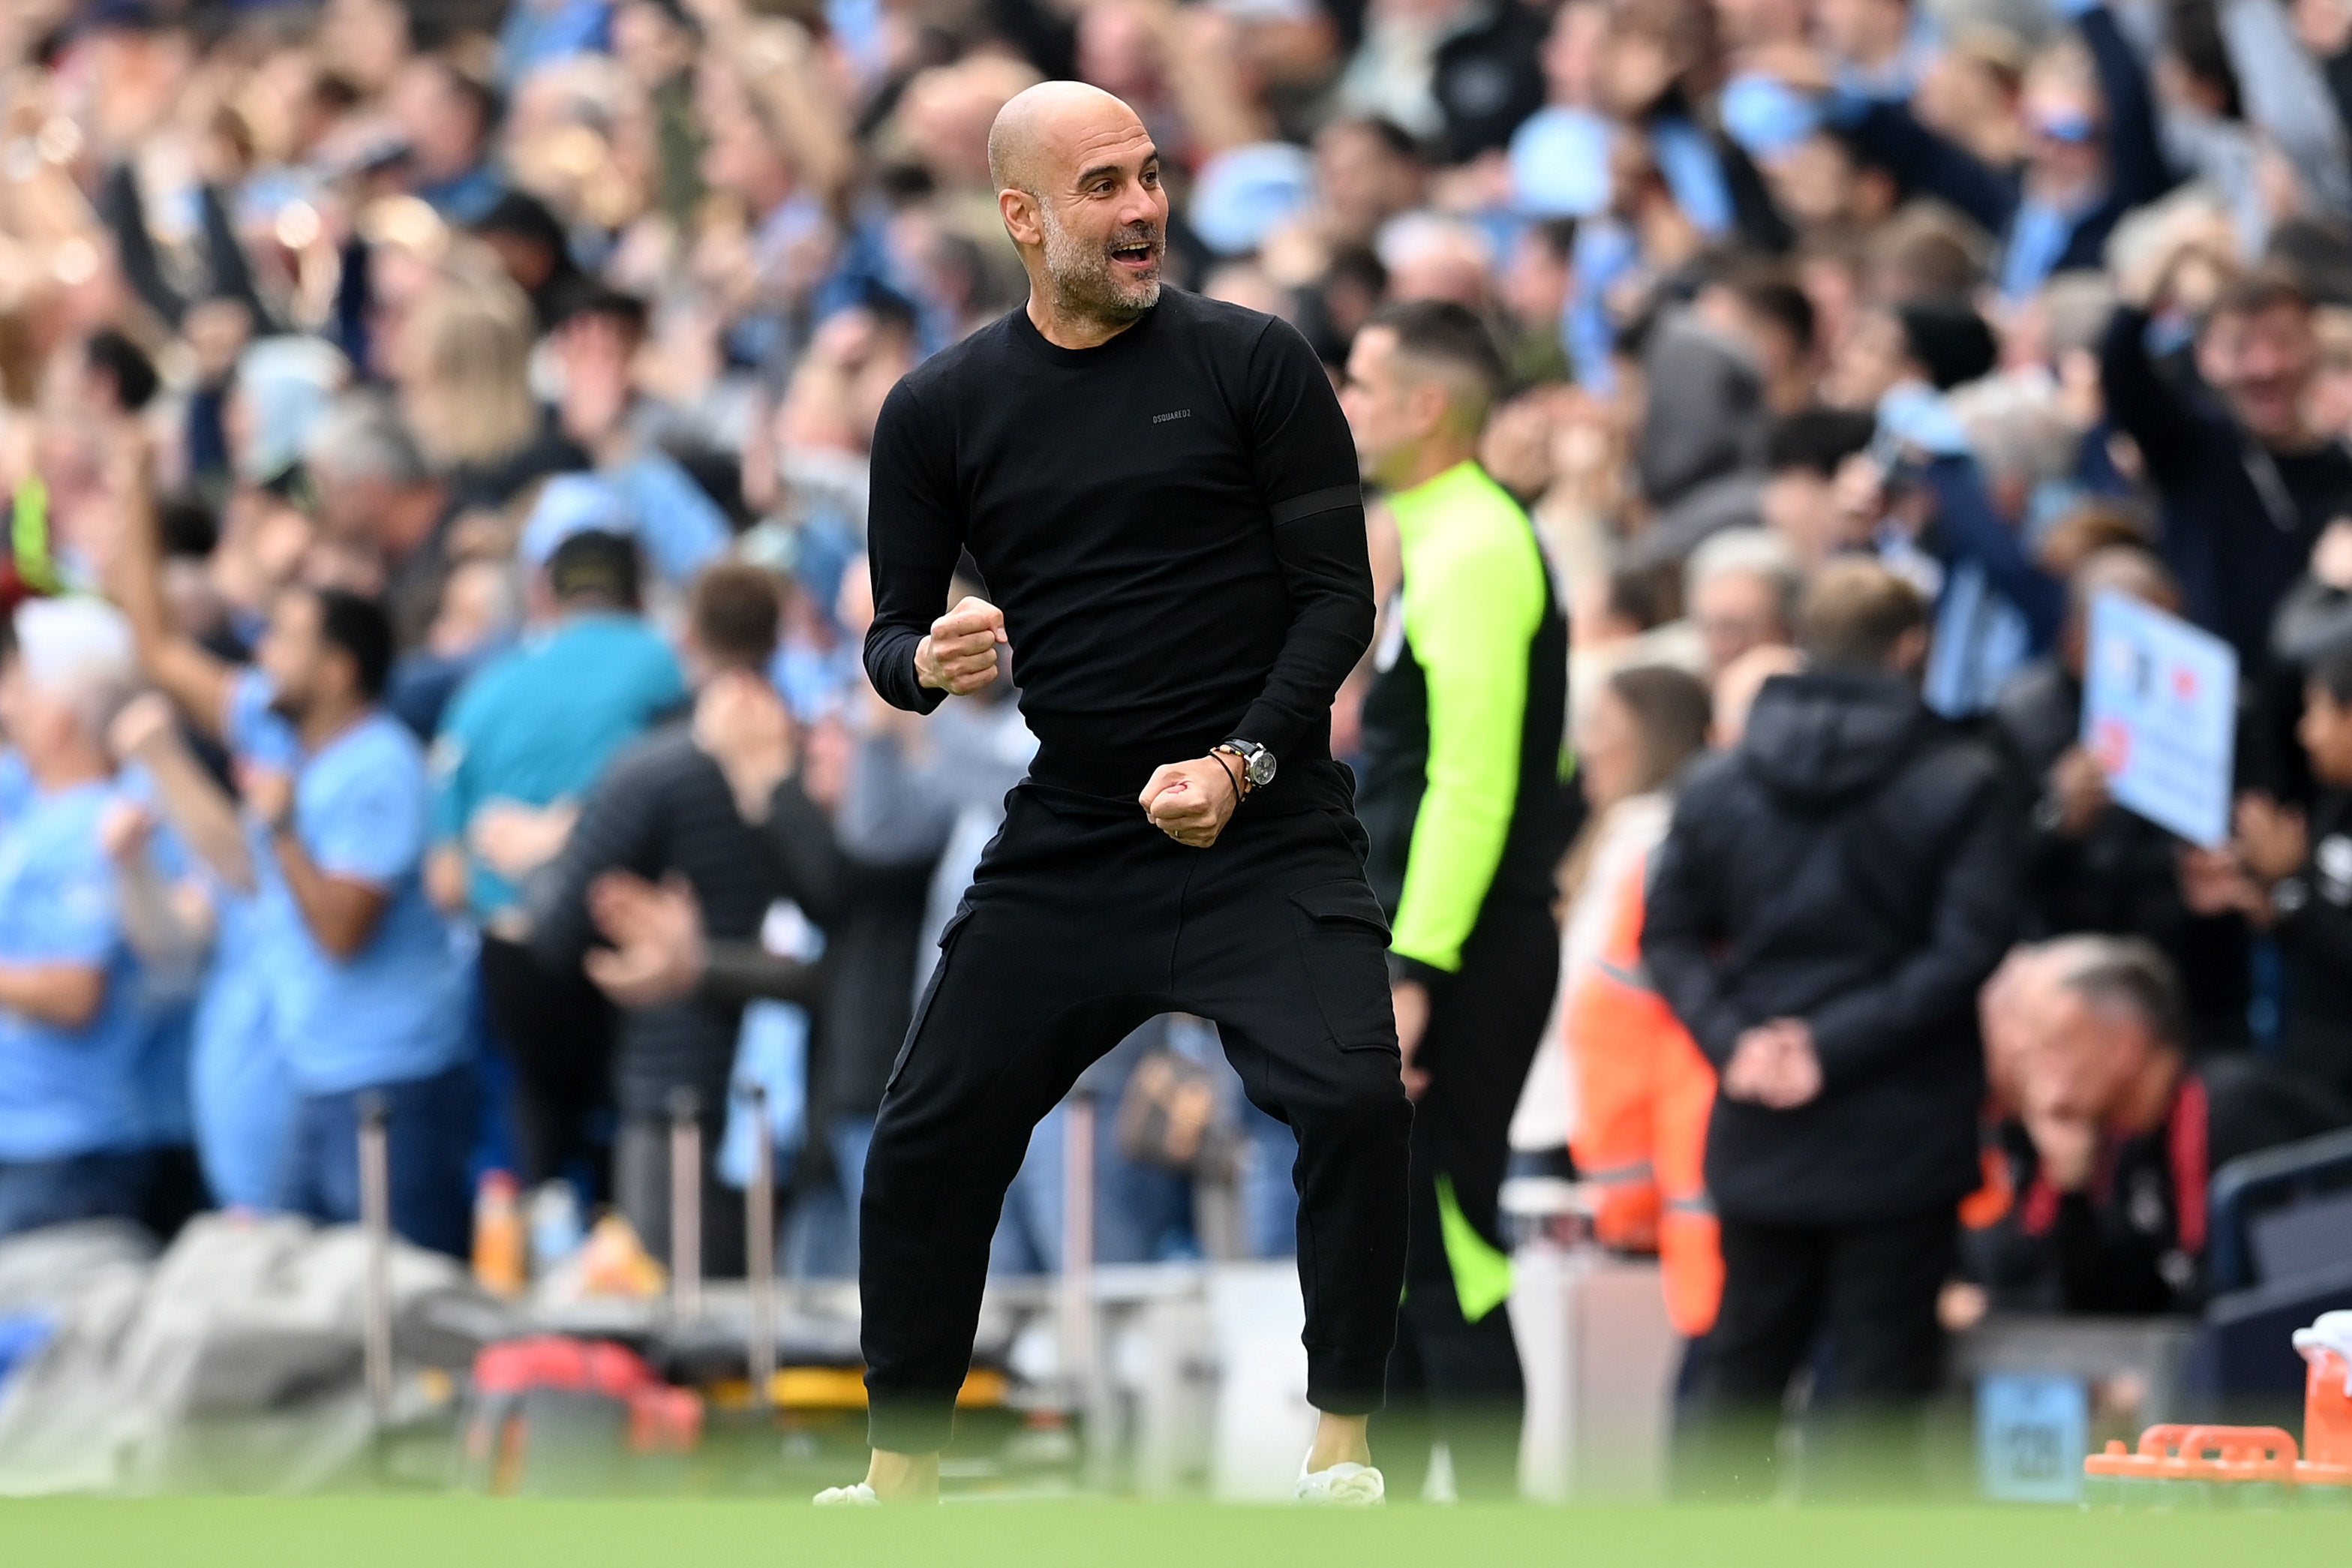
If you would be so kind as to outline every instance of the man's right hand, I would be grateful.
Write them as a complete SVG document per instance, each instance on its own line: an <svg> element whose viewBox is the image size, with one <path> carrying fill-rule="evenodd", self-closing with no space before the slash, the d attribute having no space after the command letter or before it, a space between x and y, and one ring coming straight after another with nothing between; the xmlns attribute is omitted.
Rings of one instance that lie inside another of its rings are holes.
<svg viewBox="0 0 2352 1568"><path fill-rule="evenodd" d="M799 765L799 735L781 694L761 673L740 671L720 676L707 685L697 700L693 721L694 743L716 763L734 795L740 816L753 826L766 822L775 788Z"/></svg>
<svg viewBox="0 0 2352 1568"><path fill-rule="evenodd" d="M2102 1146L2097 1129L2087 1121L2030 1110L2021 1119L2036 1151L2039 1173L2061 1194L2079 1193L2090 1184L2096 1172Z"/></svg>
<svg viewBox="0 0 2352 1568"><path fill-rule="evenodd" d="M562 852L578 818L577 804L561 801L538 808L509 799L497 799L478 808L467 825L467 845L491 871L510 881L519 881Z"/></svg>
<svg viewBox="0 0 2352 1568"><path fill-rule="evenodd" d="M981 689L997 678L999 667L998 648L1008 642L1002 610L975 596L967 596L934 622L930 633L919 642L914 659L920 686L962 696Z"/></svg>
<svg viewBox="0 0 2352 1568"><path fill-rule="evenodd" d="M2116 277L2116 294L2122 303L2150 314L2159 313L2169 304L2189 260L2201 254L2211 263L2211 237L2196 214L2184 210L2163 224Z"/></svg>
<svg viewBox="0 0 2352 1568"><path fill-rule="evenodd" d="M2241 862L2254 878L2266 886L2284 880L2300 871L2311 855L2305 816L2300 808L2283 805L2264 793L2250 792L2239 798L2234 814L2235 847Z"/></svg>
<svg viewBox="0 0 2352 1568"><path fill-rule="evenodd" d="M2067 839L2079 839L2088 833L2113 801L2105 771L2088 749L2077 743L2063 753L2051 771L2049 790L2057 808L2057 832Z"/></svg>
<svg viewBox="0 0 2352 1568"><path fill-rule="evenodd" d="M708 956L698 902L689 884L675 872L658 885L626 871L613 871L597 878L589 889L589 910L599 931L613 946L591 949L583 957L583 973L618 1006L642 1009L690 996L707 967Z"/></svg>

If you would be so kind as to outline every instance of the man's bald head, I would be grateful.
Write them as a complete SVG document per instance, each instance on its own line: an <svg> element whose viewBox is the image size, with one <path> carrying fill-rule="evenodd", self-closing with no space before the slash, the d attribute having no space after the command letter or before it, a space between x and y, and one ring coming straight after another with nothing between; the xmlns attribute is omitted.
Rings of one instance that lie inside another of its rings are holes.
<svg viewBox="0 0 2352 1568"><path fill-rule="evenodd" d="M2111 545L2094 552L2076 567L2070 580L2068 614L2062 630L2059 650L2063 664L2078 677L2084 672L2087 657L2093 604L2101 594L2112 592L2167 612L2179 613L2183 601L2178 582L2153 552L2140 545Z"/></svg>
<svg viewBox="0 0 2352 1568"><path fill-rule="evenodd" d="M2101 592L2116 592L2158 608L2178 612L2181 597L2177 580L2151 551L2136 545L2113 545L2095 551L2077 568L2070 585L2076 614L2087 616L2090 602Z"/></svg>
<svg viewBox="0 0 2352 1568"><path fill-rule="evenodd" d="M1087 84L1057 80L1033 86L1009 100L994 120L988 142L989 164L1001 215L1031 278L1032 316L1050 336L1061 331L1083 347L1137 321L1158 301L1169 207L1156 146L1139 118L1121 100Z"/></svg>
<svg viewBox="0 0 2352 1568"><path fill-rule="evenodd" d="M1088 83L1055 79L1034 85L1013 97L997 114L989 134L987 151L991 178L997 190L1016 189L1036 197L1055 178L1055 153L1066 155L1095 133L1118 129L1141 130L1140 120L1123 100Z"/></svg>

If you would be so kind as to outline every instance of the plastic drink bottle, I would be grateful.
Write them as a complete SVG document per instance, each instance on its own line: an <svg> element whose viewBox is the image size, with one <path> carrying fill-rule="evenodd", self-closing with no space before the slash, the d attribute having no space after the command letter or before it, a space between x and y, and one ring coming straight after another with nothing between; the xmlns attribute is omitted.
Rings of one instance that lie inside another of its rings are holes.
<svg viewBox="0 0 2352 1568"><path fill-rule="evenodd" d="M492 1294L506 1298L520 1296L527 1282L527 1240L516 1177L501 1170L486 1173L478 1190L473 1238L473 1269L478 1281Z"/></svg>

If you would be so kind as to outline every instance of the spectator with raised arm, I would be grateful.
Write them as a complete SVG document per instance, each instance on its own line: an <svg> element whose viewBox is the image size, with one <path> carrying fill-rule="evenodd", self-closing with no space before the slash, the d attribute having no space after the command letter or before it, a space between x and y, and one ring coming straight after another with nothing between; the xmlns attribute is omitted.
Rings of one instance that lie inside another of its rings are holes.
<svg viewBox="0 0 2352 1568"><path fill-rule="evenodd" d="M110 730L110 744L121 763L142 770L148 800L122 802L110 821L108 848L116 860L127 934L145 963L204 965L192 1030L188 1087L196 1151L212 1198L223 1207L268 1213L281 1206L296 1122L298 1089L270 1025L269 978L262 968L257 868L233 799L186 742L169 700L149 692L127 705ZM159 828L167 828L183 852L173 866L150 852Z"/></svg>
<svg viewBox="0 0 2352 1568"><path fill-rule="evenodd" d="M2302 283L2282 270L2263 269L2227 284L2197 327L2196 362L2211 395L2189 387L2156 362L2147 346L2151 322L2165 312L2200 242L2189 235L2151 247L2132 275L2119 280L2120 298L2099 353L2107 415L2133 442L2163 508L2162 546L2191 618L2231 644L2249 677L2269 665L2269 634L2275 607L2305 569L2322 529L2352 508L2352 458L2340 441L2307 424L2306 401L2318 362L2311 304Z"/></svg>
<svg viewBox="0 0 2352 1568"><path fill-rule="evenodd" d="M2055 271L2100 268L2106 240L2124 214L2163 195L2174 179L2161 145L2147 70L2109 10L2096 0L2062 0L2059 9L2073 21L2074 34L2044 47L2026 72L2020 105L2029 139L2025 161L2016 169L1989 167L1969 150L1922 125L1899 96L1882 96L1866 79L1833 75L1834 68L1798 51L1777 51L1771 59L1790 86L1829 91L1828 113L1865 155L1892 170L1907 193L1929 195L1953 205L1997 237L2000 248L1995 280L2004 300L2023 300Z"/></svg>
<svg viewBox="0 0 2352 1568"><path fill-rule="evenodd" d="M176 700L189 720L225 743L236 763L258 899L255 934L271 1021L300 1094L279 1206L323 1219L350 1222L359 1218L358 1125L367 1105L383 1106L391 1140L391 1219L395 1231L417 1244L461 1255L468 1232L467 1170L474 1086L466 1033L467 965L423 888L430 801L422 749L406 729L377 705L393 663L392 626L378 605L342 590L289 587L275 600L254 667L233 667L174 629L164 609L148 479L139 451L118 453L118 490L128 506L114 581L147 677Z"/></svg>

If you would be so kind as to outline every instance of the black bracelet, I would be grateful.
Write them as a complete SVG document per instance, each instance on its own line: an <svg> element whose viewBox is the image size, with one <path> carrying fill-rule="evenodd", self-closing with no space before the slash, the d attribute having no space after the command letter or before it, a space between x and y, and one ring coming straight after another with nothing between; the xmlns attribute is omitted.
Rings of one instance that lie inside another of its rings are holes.
<svg viewBox="0 0 2352 1568"><path fill-rule="evenodd" d="M1219 763L1221 770L1225 772L1235 792L1235 807L1246 798L1246 793L1242 787L1240 778L1233 767L1226 762L1224 752L1213 749L1208 755Z"/></svg>

